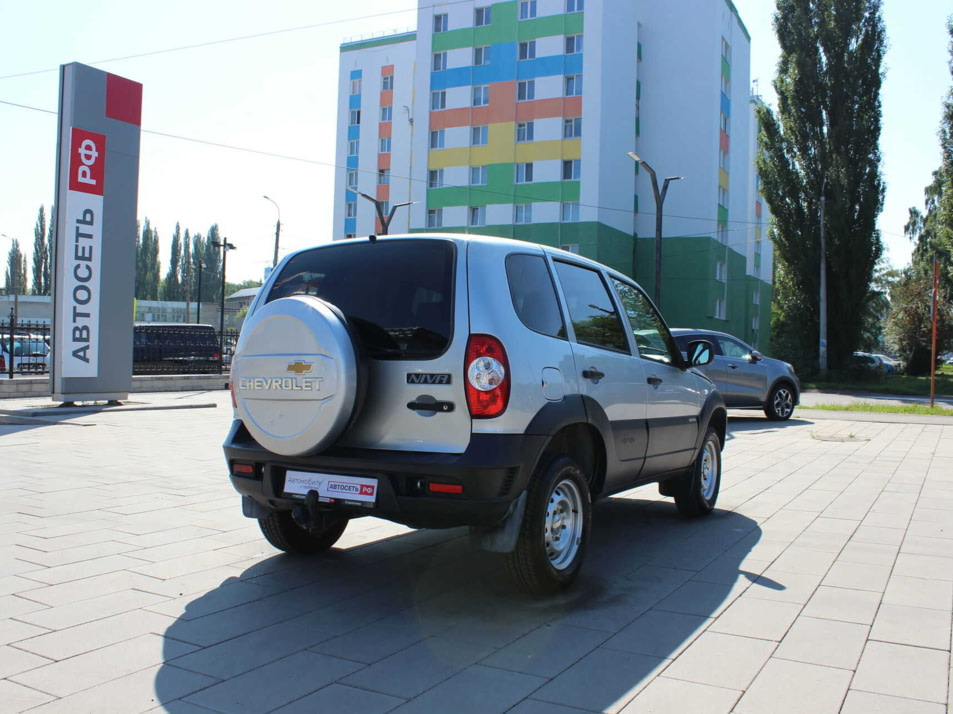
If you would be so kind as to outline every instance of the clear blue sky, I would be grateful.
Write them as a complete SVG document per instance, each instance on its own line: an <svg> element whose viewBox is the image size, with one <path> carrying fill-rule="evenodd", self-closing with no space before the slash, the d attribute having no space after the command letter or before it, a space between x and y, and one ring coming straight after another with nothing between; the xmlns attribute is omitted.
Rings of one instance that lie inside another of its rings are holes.
<svg viewBox="0 0 953 714"><path fill-rule="evenodd" d="M262 195L267 194L281 206L282 253L330 239L338 49L343 40L416 26L415 0L352 0L346 4L305 0L199 0L144 3L114 0L0 0L0 147L0 232L18 237L27 256L32 257L32 233L38 207L53 202L54 186L58 65L76 60L144 83L139 216L148 218L159 231L163 272L175 223L204 234L213 221L239 250L229 254L229 280L260 279L272 256L276 210ZM951 83L947 62L946 17L953 9L947 0L884 0L884 15L890 44L883 95L884 121L882 141L887 197L880 224L891 261L899 267L909 261L910 245L902 234L909 206L923 206L923 189L940 162L937 135L942 100ZM752 75L768 103L778 54L770 19L775 5L768 0L733 0L752 37ZM303 29L172 52L158 51L291 28ZM218 148L160 134L214 142L292 158L284 158ZM6 256L10 241L0 238L0 256ZM102 62L152 52L137 58ZM47 111L10 106L10 102Z"/></svg>

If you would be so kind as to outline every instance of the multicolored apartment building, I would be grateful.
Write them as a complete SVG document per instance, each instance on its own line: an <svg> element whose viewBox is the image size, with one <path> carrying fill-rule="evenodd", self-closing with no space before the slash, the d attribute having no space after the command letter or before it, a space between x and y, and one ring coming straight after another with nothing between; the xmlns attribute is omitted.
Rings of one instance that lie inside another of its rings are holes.
<svg viewBox="0 0 953 714"><path fill-rule="evenodd" d="M649 173L628 155L633 151L664 177L684 177L671 183L663 206L661 308L670 325L723 330L767 350L771 295L771 249L763 231L768 217L756 190L754 102L748 88L750 37L731 0L683 0L673 3L650 0L419 0L417 31L346 43L341 48L334 224L335 239L382 231L372 199L384 202L385 213L397 205L389 232L446 231L501 235L560 247L596 259L635 277L651 296L654 291L656 206Z"/></svg>

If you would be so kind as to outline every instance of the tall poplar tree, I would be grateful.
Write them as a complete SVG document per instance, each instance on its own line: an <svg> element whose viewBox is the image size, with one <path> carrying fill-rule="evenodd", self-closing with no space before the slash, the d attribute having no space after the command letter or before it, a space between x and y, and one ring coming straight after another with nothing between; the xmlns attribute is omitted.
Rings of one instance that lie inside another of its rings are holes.
<svg viewBox="0 0 953 714"><path fill-rule="evenodd" d="M136 298L143 300L159 300L159 277L160 273L158 235L156 230L152 227L148 218L146 218L137 241L136 266Z"/></svg>
<svg viewBox="0 0 953 714"><path fill-rule="evenodd" d="M177 221L172 239L170 249L170 262L166 277L163 283L161 292L163 300L172 301L178 301L182 299L183 292L180 281L180 267L179 263L181 258L181 234L180 225Z"/></svg>
<svg viewBox="0 0 953 714"><path fill-rule="evenodd" d="M36 295L51 295L51 285L50 252L47 243L47 227L45 210L42 204L39 209L34 231L32 277L32 292Z"/></svg>
<svg viewBox="0 0 953 714"><path fill-rule="evenodd" d="M884 250L875 222L883 204L884 186L880 171L881 91L885 37L880 0L777 0L774 27L781 50L774 87L778 98L777 111L763 104L756 112L761 127L757 165L762 181L762 193L771 209L777 273L772 343L806 372L816 368L819 342L821 196L825 198L823 215L826 249L823 262L827 279L828 366L834 370L846 368L861 339L864 307L870 298L875 267Z"/></svg>

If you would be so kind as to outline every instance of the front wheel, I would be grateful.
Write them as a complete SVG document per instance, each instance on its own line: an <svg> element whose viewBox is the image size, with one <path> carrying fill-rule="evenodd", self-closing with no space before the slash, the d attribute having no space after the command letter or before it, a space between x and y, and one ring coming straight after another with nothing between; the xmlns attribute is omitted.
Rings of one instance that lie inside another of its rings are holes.
<svg viewBox="0 0 953 714"><path fill-rule="evenodd" d="M276 548L285 552L295 554L314 554L326 552L337 542L347 527L348 519L340 518L326 521L325 527L320 530L307 530L298 525L293 519L291 511L276 511L258 520L261 531L270 544Z"/></svg>
<svg viewBox="0 0 953 714"><path fill-rule="evenodd" d="M720 490L721 468L721 444L719 436L713 427L709 426L699 453L691 470L677 486L673 495L679 512L685 516L694 517L706 515L713 510Z"/></svg>
<svg viewBox="0 0 953 714"><path fill-rule="evenodd" d="M793 389L787 384L783 383L775 387L772 391L764 407L764 412L768 419L779 421L788 419L793 415L795 400Z"/></svg>
<svg viewBox="0 0 953 714"><path fill-rule="evenodd" d="M528 490L526 508L516 548L506 556L507 568L522 589L533 594L541 595L554 593L569 586L577 576L583 562L589 538L591 521L591 502L587 481L577 463L566 455L552 455L541 463L534 475Z"/></svg>

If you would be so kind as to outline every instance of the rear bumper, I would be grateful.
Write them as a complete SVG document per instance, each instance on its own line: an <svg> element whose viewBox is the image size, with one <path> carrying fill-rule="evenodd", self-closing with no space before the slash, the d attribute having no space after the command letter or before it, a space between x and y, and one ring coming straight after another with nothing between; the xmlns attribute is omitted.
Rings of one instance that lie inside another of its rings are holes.
<svg viewBox="0 0 953 714"><path fill-rule="evenodd" d="M331 504L322 507L349 512L354 515L370 515L416 527L440 528L466 525L489 526L498 523L506 514L511 504L525 488L546 439L542 436L474 434L466 451L458 454L332 448L314 456L286 457L268 452L255 442L240 421L236 419L223 446L233 487L268 510L287 510L302 502L304 498L284 494L285 474L290 470L376 478L378 483L377 498L373 507ZM463 494L431 493L427 487L432 482L462 486ZM234 463L254 464L254 475L235 475Z"/></svg>

